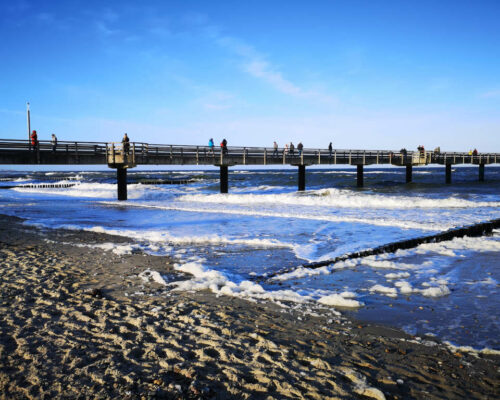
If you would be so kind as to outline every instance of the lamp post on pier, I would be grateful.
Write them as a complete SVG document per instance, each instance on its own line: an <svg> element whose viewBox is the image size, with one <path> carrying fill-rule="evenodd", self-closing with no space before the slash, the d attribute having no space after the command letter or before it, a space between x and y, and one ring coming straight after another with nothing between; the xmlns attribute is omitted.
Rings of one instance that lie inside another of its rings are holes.
<svg viewBox="0 0 500 400"><path fill-rule="evenodd" d="M30 119L30 104L31 103L27 102L27 120L28 138L29 149L31 152L31 136Z"/></svg>

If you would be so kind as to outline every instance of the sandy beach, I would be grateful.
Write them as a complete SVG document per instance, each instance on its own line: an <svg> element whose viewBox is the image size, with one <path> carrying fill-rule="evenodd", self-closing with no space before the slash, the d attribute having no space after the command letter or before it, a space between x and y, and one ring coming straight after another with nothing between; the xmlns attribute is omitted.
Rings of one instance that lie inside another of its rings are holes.
<svg viewBox="0 0 500 400"><path fill-rule="evenodd" d="M151 271L157 271L172 281L190 278L175 271L171 259L138 253L118 255L97 245L112 242L128 243L126 238L81 231L45 230L24 225L19 218L0 216L0 243L1 274L0 285L0 399L353 399L491 399L500 398L500 354L453 348L430 337L415 337L398 330L348 319L331 308L317 306L313 313L295 304L256 303L233 297L217 296L209 292L181 292L155 282Z"/></svg>

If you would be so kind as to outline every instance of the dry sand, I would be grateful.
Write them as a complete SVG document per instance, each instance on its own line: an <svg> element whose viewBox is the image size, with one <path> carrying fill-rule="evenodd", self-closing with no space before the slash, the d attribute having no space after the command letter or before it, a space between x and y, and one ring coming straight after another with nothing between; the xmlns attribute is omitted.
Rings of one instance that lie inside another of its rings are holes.
<svg viewBox="0 0 500 400"><path fill-rule="evenodd" d="M284 308L272 303L256 303L206 292L188 293L173 292L158 284L144 282L138 275L149 268L167 275L173 280L190 278L174 272L169 259L139 254L117 256L110 251L61 243L83 244L127 241L123 238L85 232L47 231L25 226L16 218L0 216L0 399L146 399L155 398L178 399L302 399L358 398L393 399L500 399L500 356L493 354L475 354L451 349L431 338L416 338L397 330L337 317L329 308L319 309L312 315L297 307Z"/></svg>

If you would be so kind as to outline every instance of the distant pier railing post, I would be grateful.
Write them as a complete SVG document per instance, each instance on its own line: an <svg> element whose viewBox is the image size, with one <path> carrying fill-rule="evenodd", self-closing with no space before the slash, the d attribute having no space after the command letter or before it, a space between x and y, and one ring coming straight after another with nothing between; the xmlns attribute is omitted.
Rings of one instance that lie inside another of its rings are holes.
<svg viewBox="0 0 500 400"><path fill-rule="evenodd" d="M363 187L364 184L363 179L363 170L364 166L362 164L358 164L357 167L357 187Z"/></svg>
<svg viewBox="0 0 500 400"><path fill-rule="evenodd" d="M224 194L228 193L228 166L226 165L220 165L220 193Z"/></svg>
<svg viewBox="0 0 500 400"><path fill-rule="evenodd" d="M298 165L298 191L305 191L305 172L306 166L302 164L300 165Z"/></svg>
<svg viewBox="0 0 500 400"><path fill-rule="evenodd" d="M451 178L452 168L451 170L452 165L451 163L447 163L446 165L445 163L445 183L447 184L451 184Z"/></svg>
<svg viewBox="0 0 500 400"><path fill-rule="evenodd" d="M479 166L479 180L480 182L484 182L485 178L485 165L484 163L480 163Z"/></svg>

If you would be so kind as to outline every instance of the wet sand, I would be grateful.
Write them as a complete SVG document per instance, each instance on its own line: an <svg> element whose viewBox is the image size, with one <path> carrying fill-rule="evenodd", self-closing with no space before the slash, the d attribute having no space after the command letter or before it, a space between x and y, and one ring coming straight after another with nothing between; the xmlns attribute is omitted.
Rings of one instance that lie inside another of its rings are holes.
<svg viewBox="0 0 500 400"><path fill-rule="evenodd" d="M149 268L175 280L190 278L174 271L171 259L140 254L117 255L110 251L76 245L128 242L125 238L87 232L53 231L24 226L18 218L0 216L0 399L157 399L353 399L493 399L500 398L500 355L454 350L431 337L417 338L395 329L356 321L337 314L333 309L316 306L312 314L307 308L291 304L258 303L204 292L188 293L174 291L153 281L145 283Z"/></svg>

